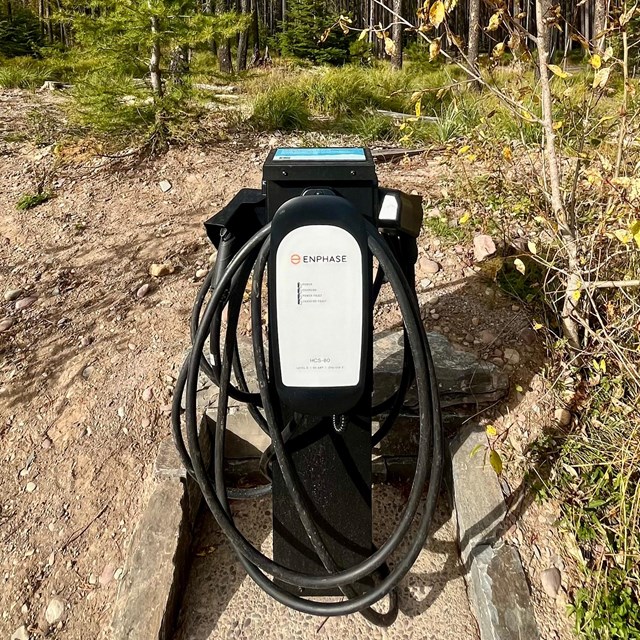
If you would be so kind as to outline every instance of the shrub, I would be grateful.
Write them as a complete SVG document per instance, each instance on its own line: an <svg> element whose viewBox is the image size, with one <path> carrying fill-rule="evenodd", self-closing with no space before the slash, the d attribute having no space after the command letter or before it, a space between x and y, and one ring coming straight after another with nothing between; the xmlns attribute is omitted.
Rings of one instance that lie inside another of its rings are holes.
<svg viewBox="0 0 640 640"><path fill-rule="evenodd" d="M4 10L0 9L0 56L13 57L35 55L42 42L42 34L37 17L29 10L18 7L14 7L10 21Z"/></svg>

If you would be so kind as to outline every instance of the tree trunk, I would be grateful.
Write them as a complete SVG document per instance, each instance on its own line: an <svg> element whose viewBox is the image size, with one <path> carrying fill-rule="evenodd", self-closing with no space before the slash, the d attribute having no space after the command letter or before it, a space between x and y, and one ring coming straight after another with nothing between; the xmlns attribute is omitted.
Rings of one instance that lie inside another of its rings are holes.
<svg viewBox="0 0 640 640"><path fill-rule="evenodd" d="M478 72L478 63L480 36L480 0L469 0L469 14L468 55L468 63L474 71ZM472 86L477 89L481 86L475 81Z"/></svg>
<svg viewBox="0 0 640 640"><path fill-rule="evenodd" d="M217 44L217 53L220 72L225 73L233 73L233 68L231 54L231 44L229 38L218 43ZM216 7L217 13L222 13L226 12L228 8L226 0L216 0Z"/></svg>
<svg viewBox="0 0 640 640"><path fill-rule="evenodd" d="M605 34L607 26L607 0L595 0L594 24L593 45L594 50L601 53L605 50Z"/></svg>
<svg viewBox="0 0 640 640"><path fill-rule="evenodd" d="M248 28L240 32L238 40L237 59L237 68L238 72L246 70L247 66L247 51L249 35L249 29ZM249 13L249 0L240 0L240 11L243 16Z"/></svg>
<svg viewBox="0 0 640 640"><path fill-rule="evenodd" d="M399 22L399 18L394 17L394 21L392 29L392 37L394 44L394 52L391 58L391 65L394 70L402 70L403 60L403 25ZM393 0L393 12L399 16L403 16L403 0Z"/></svg>
<svg viewBox="0 0 640 640"><path fill-rule="evenodd" d="M7 16L9 23L13 23L13 16L11 0L7 0L6 5Z"/></svg>
<svg viewBox="0 0 640 640"><path fill-rule="evenodd" d="M256 65L260 58L260 37L259 32L258 9L258 0L251 0L251 10L252 14L251 19L251 28L253 40L253 53L251 63L252 66Z"/></svg>
<svg viewBox="0 0 640 640"><path fill-rule="evenodd" d="M182 84L184 76L189 72L189 44L183 44L174 48L169 65L169 71L173 82L178 85Z"/></svg>
<svg viewBox="0 0 640 640"><path fill-rule="evenodd" d="M155 95L162 98L163 92L162 81L160 67L160 44L157 36L158 30L158 18L154 16L151 19L152 45L151 54L149 63L150 79L152 88Z"/></svg>
<svg viewBox="0 0 640 640"><path fill-rule="evenodd" d="M579 348L580 343L577 323L575 317L578 312L577 304L580 296L581 280L577 252L575 221L568 219L562 196L560 171L555 142L556 136L553 124L552 99L549 75L548 26L546 22L551 4L550 0L536 0L537 45L538 49L540 82L542 102L542 117L545 136L545 153L549 182L551 207L563 241L568 261L568 271L561 318L564 335L572 347Z"/></svg>

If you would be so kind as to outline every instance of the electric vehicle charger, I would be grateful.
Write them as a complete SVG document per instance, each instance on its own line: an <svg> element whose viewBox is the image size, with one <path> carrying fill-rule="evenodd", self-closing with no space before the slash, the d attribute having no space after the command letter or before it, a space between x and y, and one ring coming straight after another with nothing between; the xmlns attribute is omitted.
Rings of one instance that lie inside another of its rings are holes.
<svg viewBox="0 0 640 640"><path fill-rule="evenodd" d="M207 504L250 577L276 601L299 611L323 617L359 613L381 627L394 623L398 610L396 587L410 569L425 544L438 498L442 471L441 420L435 372L415 293L416 239L423 219L420 200L396 191L379 189L371 155L366 149L293 149L272 151L264 167L263 191L243 189L229 205L205 224L218 250L217 260L198 292L191 318L192 349L179 374L173 400L172 427L177 449L189 474L197 481ZM395 530L377 550L371 542L371 449L390 432L413 382L416 388L419 410L419 436L415 472L407 501ZM385 281L390 284L402 315L404 330L403 371L395 393L373 407L372 308ZM224 447L229 397L246 404L255 422L272 440L260 463L266 483L252 488L228 487L224 475ZM265 556L244 537L234 522L229 500L255 499L273 493L274 559ZM206 465L198 436L197 391L201 371L219 387L211 466ZM238 347L237 324L250 278L251 336L258 390L250 390ZM307 596L343 593L342 602L317 601ZM371 607L388 594L390 603L384 614ZM384 415L377 433L371 434L371 418ZM183 438L181 400L185 397L186 446ZM264 322L263 303L266 283L269 321ZM372 257L378 262L374 279ZM403 542L407 551L395 554Z"/></svg>

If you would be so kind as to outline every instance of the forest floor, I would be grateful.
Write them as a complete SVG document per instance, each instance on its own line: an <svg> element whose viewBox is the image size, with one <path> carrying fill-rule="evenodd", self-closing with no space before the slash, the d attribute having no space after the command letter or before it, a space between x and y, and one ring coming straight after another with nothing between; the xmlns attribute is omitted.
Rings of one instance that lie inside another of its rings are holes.
<svg viewBox="0 0 640 640"><path fill-rule="evenodd" d="M158 444L169 432L169 405L177 372L188 344L188 318L203 270L209 266L213 251L201 225L242 187L259 187L262 164L271 146L301 144L299 138L240 133L210 147L174 148L156 159L119 161L67 149L63 159L52 146L37 146L20 138L34 112L56 111L61 96L4 90L0 95L0 276L2 282L0 348L0 638L8 638L24 625L27 633L73 639L96 638L108 626L130 539L152 484L151 469ZM554 407L541 374L545 352L537 340L528 309L505 295L476 269L472 242L452 243L425 231L421 237L418 270L419 296L427 329L444 332L452 342L502 366L511 374L513 389L509 399L478 417L505 435L498 446L505 465L502 484L512 507L504 531L505 541L520 548L544 640L572 638L571 622L564 613L574 580L571 561L561 556L563 541L557 505L535 501L522 488L528 447L554 419ZM437 150L377 168L381 185L425 195L428 215L433 215L444 188L459 179L444 150ZM55 196L31 210L16 209L20 196L35 192L39 176L50 175ZM561 570L562 586L558 593L540 576L552 566ZM387 304L375 315L378 328L386 327L395 310ZM159 278L148 275L152 264L165 264L171 272ZM345 140L323 139L322 144L344 144Z"/></svg>

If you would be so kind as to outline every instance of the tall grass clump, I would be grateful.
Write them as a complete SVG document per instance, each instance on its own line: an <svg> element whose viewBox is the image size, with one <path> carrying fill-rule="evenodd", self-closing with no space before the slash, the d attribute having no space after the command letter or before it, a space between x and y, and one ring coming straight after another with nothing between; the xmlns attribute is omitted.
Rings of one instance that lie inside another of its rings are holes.
<svg viewBox="0 0 640 640"><path fill-rule="evenodd" d="M50 70L47 64L32 57L25 56L6 59L0 59L0 88L11 89L35 89L41 86L49 78Z"/></svg>
<svg viewBox="0 0 640 640"><path fill-rule="evenodd" d="M268 131L279 130L287 131L298 130L305 130L309 128L310 112L304 94L295 84L282 84L269 87L257 96L253 105L253 111L250 121L253 126L259 129Z"/></svg>

